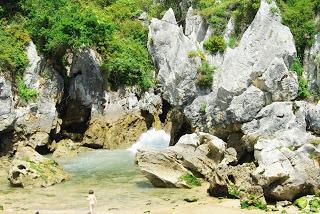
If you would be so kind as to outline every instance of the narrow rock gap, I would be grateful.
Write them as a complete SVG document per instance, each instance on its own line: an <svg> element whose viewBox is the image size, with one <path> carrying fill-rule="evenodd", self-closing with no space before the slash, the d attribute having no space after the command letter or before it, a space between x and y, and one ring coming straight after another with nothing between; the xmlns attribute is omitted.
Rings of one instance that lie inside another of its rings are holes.
<svg viewBox="0 0 320 214"><path fill-rule="evenodd" d="M13 131L10 131L6 132L0 132L0 157L4 156L13 152L13 139L14 133Z"/></svg>
<svg viewBox="0 0 320 214"><path fill-rule="evenodd" d="M169 102L164 99L162 99L162 112L159 116L159 118L162 124L164 124L166 121L168 113L169 113L172 108L172 107Z"/></svg>
<svg viewBox="0 0 320 214"><path fill-rule="evenodd" d="M170 146L173 146L177 143L181 136L185 135L186 134L191 134L192 132L192 128L191 124L186 117L182 111L176 108L171 112L171 117L172 127L170 133L171 138L170 139Z"/></svg>

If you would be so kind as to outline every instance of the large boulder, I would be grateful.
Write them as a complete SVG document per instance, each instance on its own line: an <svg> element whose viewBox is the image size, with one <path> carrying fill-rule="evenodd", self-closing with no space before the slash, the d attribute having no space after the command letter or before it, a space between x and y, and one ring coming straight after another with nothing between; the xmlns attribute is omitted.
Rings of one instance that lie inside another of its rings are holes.
<svg viewBox="0 0 320 214"><path fill-rule="evenodd" d="M272 8L277 7L274 2L269 4L266 0L262 0L260 7L253 21L243 35L237 47L226 49L222 62L215 60L212 62L217 67L213 79L212 91L209 95L197 97L191 105L187 106L184 111L186 115L194 127L199 127L205 130L211 131L217 129L222 126L229 126L233 124L239 124L250 121L264 106L273 101L283 101L292 100L297 97L298 87L297 75L293 72L289 71L290 66L296 56L296 51L293 37L288 27L284 26L279 15L272 13ZM206 112L201 114L194 112L199 112L204 104L206 105ZM239 131L237 130L230 130L223 128L227 131ZM250 110L246 111L249 106Z"/></svg>
<svg viewBox="0 0 320 214"><path fill-rule="evenodd" d="M254 183L250 174L255 171L256 167L254 163L245 163L245 164L234 166L222 165L216 168L212 176L209 181L210 181L210 186L208 192L211 196L218 197L230 196L230 188L234 188L235 191L240 191L240 189L245 190L249 189Z"/></svg>
<svg viewBox="0 0 320 214"><path fill-rule="evenodd" d="M51 148L55 150L54 151L52 155L52 157L57 158L65 158L63 159L71 158L81 153L86 152L91 150L90 148L84 147L81 146L80 143L73 142L72 140L68 139L64 139L53 145L51 145Z"/></svg>
<svg viewBox="0 0 320 214"><path fill-rule="evenodd" d="M35 150L30 147L19 147L11 164L9 171L8 179L13 186L26 187L47 187L66 180L70 177L61 167L58 163L52 160L46 158L37 153Z"/></svg>
<svg viewBox="0 0 320 214"><path fill-rule="evenodd" d="M254 120L243 125L242 128L244 134L243 139L247 146L247 151L254 151L254 155L258 165L257 169L251 174L258 185L262 186L267 197L274 200L291 200L300 195L307 194L313 194L319 187L319 181L320 172L319 168L320 146L319 147L320 138L306 132L307 123L306 110L304 102L275 102L265 107L259 112Z"/></svg>
<svg viewBox="0 0 320 214"><path fill-rule="evenodd" d="M209 179L212 172L218 164L222 163L227 164L231 162L236 162L236 153L234 150L230 151L226 149L226 144L220 139L212 135L201 132L182 136L176 145L162 150L142 151L138 151L137 156L137 162L144 175L148 178L153 185L159 187L189 187L191 186L182 179L188 173L198 177Z"/></svg>
<svg viewBox="0 0 320 214"><path fill-rule="evenodd" d="M277 200L291 200L301 195L314 194L317 192L320 187L320 169L319 165L320 149L320 138L318 138L300 130L291 129L291 130L277 132L273 138L264 139L260 139L255 146L255 158L259 166L253 174L253 176L257 183L264 188L265 195L269 198Z"/></svg>

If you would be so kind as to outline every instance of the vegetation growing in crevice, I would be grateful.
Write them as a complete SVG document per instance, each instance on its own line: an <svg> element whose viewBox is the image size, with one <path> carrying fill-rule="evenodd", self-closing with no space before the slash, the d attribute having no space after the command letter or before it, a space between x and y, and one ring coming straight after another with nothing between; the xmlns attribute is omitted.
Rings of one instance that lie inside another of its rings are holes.
<svg viewBox="0 0 320 214"><path fill-rule="evenodd" d="M218 53L219 52L223 53L225 50L227 46L225 42L224 37L220 35L213 35L205 41L203 45L205 49L206 50L210 52L212 54Z"/></svg>
<svg viewBox="0 0 320 214"><path fill-rule="evenodd" d="M17 88L18 94L20 98L22 101L27 102L28 102L37 98L37 91L34 89L28 88L23 80L21 76L18 76L16 80L17 82Z"/></svg>
<svg viewBox="0 0 320 214"><path fill-rule="evenodd" d="M202 60L201 64L198 68L197 71L197 78L196 82L198 86L203 87L211 87L213 80L213 76L214 70L215 68L210 65L206 60Z"/></svg>
<svg viewBox="0 0 320 214"><path fill-rule="evenodd" d="M303 77L303 73L304 71L301 63L298 57L297 59L295 59L291 66L290 70L295 71L298 77L299 88L298 92L298 96L301 98L307 98L311 96L312 95L308 87L308 83L306 79Z"/></svg>

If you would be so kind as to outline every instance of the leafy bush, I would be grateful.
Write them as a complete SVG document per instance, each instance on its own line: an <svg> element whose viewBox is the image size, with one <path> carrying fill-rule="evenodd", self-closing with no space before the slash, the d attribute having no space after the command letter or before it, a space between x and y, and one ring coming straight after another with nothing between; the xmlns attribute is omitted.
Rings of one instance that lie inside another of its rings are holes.
<svg viewBox="0 0 320 214"><path fill-rule="evenodd" d="M197 70L197 85L204 87L211 87L213 80L213 78L214 68L210 66L208 62L204 60L201 65Z"/></svg>
<svg viewBox="0 0 320 214"><path fill-rule="evenodd" d="M101 69L106 72L109 81L115 88L122 85L138 85L142 88L145 89L153 86L153 82L152 75L153 67L146 48L140 43L135 42L134 40L129 38L127 39L116 37L109 44L109 52L111 53L108 58L104 63Z"/></svg>
<svg viewBox="0 0 320 214"><path fill-rule="evenodd" d="M198 178L194 176L191 172L189 172L179 178L179 180L184 181L185 181L187 185L192 186L201 186L201 183Z"/></svg>
<svg viewBox="0 0 320 214"><path fill-rule="evenodd" d="M218 52L224 52L226 48L226 44L224 39L223 36L212 35L209 39L205 41L203 45L204 45L205 49L211 53L214 54Z"/></svg>
<svg viewBox="0 0 320 214"><path fill-rule="evenodd" d="M300 198L299 198L294 201L294 205L301 209L303 209L308 205L308 201L306 197L302 197Z"/></svg>
<svg viewBox="0 0 320 214"><path fill-rule="evenodd" d="M231 184L229 185L228 186L228 193L231 198L240 198L240 194L241 192L239 188L239 186L238 188L235 184Z"/></svg>
<svg viewBox="0 0 320 214"><path fill-rule="evenodd" d="M23 80L19 75L17 78L17 86L18 94L21 99L26 102L28 102L32 100L36 99L37 95L37 91L33 89L28 88L25 84Z"/></svg>
<svg viewBox="0 0 320 214"><path fill-rule="evenodd" d="M9 23L3 20L0 20L0 44L1 42L0 49L0 72L4 72L11 73L14 77L16 73L23 72L26 67L28 63L27 57L25 52L25 48L26 44L30 41L30 39L27 33L18 22L23 22L22 18Z"/></svg>
<svg viewBox="0 0 320 214"><path fill-rule="evenodd" d="M109 17L105 16L98 16L97 12L92 7L85 7L78 1L58 0L54 1L48 0L26 0L22 7L28 15L29 19L27 26L32 36L35 41L46 55L62 55L67 48L76 48L83 44L90 46L98 45L97 48L105 46L107 41L112 38L112 33L115 27Z"/></svg>
<svg viewBox="0 0 320 214"><path fill-rule="evenodd" d="M319 10L320 0L277 0L281 10L283 19L283 23L289 27L294 37L297 49L298 55L303 60L304 50L309 47L313 44L314 40L314 36L316 32L320 30L316 25L314 21L317 13Z"/></svg>
<svg viewBox="0 0 320 214"><path fill-rule="evenodd" d="M83 44L97 50L102 56L104 62L102 68L106 73L107 80L115 87L122 85L139 85L144 89L153 86L153 73L154 69L147 50L147 38L148 32L147 27L135 19L144 11L148 11L155 10L150 0L95 0L91 1L79 0L26 0L21 2L21 7L28 18L27 27L30 32L33 39L39 48L47 57L51 58L62 67L63 61L63 57L67 49L75 50Z"/></svg>

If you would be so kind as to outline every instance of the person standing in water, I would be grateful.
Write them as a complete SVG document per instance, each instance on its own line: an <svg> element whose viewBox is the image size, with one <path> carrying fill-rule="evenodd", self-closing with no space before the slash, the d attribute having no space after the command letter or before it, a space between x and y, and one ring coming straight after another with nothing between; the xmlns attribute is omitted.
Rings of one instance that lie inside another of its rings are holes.
<svg viewBox="0 0 320 214"><path fill-rule="evenodd" d="M95 195L94 196L94 192L93 190L89 190L89 194L87 199L89 202L90 214L94 214L93 210L95 205L96 205L97 201Z"/></svg>

